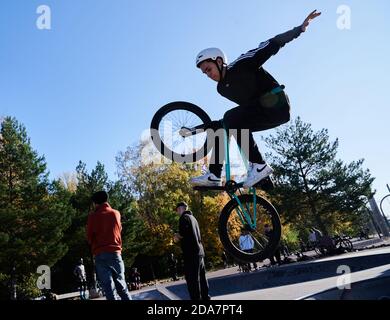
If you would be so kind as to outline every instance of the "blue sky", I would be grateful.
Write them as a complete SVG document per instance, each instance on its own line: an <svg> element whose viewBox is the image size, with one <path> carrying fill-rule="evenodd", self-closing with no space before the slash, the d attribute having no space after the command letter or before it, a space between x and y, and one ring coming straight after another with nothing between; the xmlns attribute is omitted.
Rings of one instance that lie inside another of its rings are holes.
<svg viewBox="0 0 390 320"><path fill-rule="evenodd" d="M140 139L142 132L149 127L151 117L160 106L175 100L185 100L201 106L214 118L219 118L234 104L217 94L214 83L194 68L195 54L205 47L216 46L224 49L230 61L265 40L300 24L309 12L317 8L322 14L301 37L286 46L263 66L280 82L285 84L292 104L292 117L299 116L316 130L327 128L332 139L339 138L340 144L338 156L346 162L364 158L364 165L376 178L377 202L387 193L386 183L390 183L388 166L390 157L389 142L389 106L387 94L389 85L390 23L384 16L390 11L390 2L386 0L362 1L307 0L295 1L238 1L224 0L211 1L148 0L142 1L118 0L2 0L0 7L0 115L13 115L26 126L34 147L40 154L44 154L52 177L74 170L79 160L86 162L89 169L93 168L98 160L104 164L111 177L115 178L115 155ZM36 27L37 7L43 4L51 8L51 30L40 30ZM337 26L339 5L348 5L351 10L351 30L341 30ZM262 135L273 134L273 130L255 134L259 143Z"/></svg>

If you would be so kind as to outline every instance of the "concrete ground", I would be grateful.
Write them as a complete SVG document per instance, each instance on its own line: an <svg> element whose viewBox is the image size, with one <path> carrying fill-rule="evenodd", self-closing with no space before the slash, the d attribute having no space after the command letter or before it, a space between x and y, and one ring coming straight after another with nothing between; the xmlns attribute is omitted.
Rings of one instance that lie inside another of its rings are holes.
<svg viewBox="0 0 390 320"><path fill-rule="evenodd" d="M240 273L237 266L207 273L212 300L290 300L306 298L311 299L363 299L378 299L390 296L390 250L390 239L370 239L354 242L354 247L360 251L312 260L291 263L274 267L264 267L270 262L266 260L260 264L263 268L247 273ZM130 291L134 300L189 300L186 284L184 280L179 280L174 282L161 283L135 291ZM315 252L308 252L304 255L315 256ZM339 288L352 289L347 291L338 289ZM361 250L364 248L372 248L368 250ZM375 246L383 246L378 248L373 248ZM105 298L97 298L101 300Z"/></svg>

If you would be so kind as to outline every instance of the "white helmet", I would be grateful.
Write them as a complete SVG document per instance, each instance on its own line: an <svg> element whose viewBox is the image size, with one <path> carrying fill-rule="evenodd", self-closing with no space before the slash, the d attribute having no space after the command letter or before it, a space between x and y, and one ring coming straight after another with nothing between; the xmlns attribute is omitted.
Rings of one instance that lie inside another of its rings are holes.
<svg viewBox="0 0 390 320"><path fill-rule="evenodd" d="M223 51L217 48L208 48L203 50L197 55L196 60L196 67L199 67L199 64L204 61L210 59L214 61L219 57L222 59L224 64L227 64L227 59Z"/></svg>

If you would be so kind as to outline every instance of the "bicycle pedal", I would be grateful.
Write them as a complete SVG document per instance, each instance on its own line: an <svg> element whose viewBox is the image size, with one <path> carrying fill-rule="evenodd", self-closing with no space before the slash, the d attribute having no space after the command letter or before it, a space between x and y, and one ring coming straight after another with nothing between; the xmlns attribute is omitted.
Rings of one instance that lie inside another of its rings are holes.
<svg viewBox="0 0 390 320"><path fill-rule="evenodd" d="M275 186L273 181L271 177L266 177L255 185L254 186L255 188L259 188L265 191L270 191L270 190L274 189Z"/></svg>

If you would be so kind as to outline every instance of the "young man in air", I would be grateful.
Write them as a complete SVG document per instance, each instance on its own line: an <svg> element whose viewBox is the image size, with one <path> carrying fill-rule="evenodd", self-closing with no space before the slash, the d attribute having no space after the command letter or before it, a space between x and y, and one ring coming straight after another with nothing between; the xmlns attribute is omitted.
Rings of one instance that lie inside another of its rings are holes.
<svg viewBox="0 0 390 320"><path fill-rule="evenodd" d="M227 111L221 121L213 121L209 128L216 131L224 127L228 130L236 129L237 133L237 143L242 151L248 150L250 155L246 154L250 164L247 177L243 185L247 189L272 174L273 170L263 159L253 138L253 132L274 128L290 120L290 107L288 97L283 91L284 87L279 84L262 66L271 56L276 54L284 45L296 38L305 31L311 20L322 14L315 10L304 20L303 24L287 32L261 43L258 48L247 52L228 65L226 57L222 50L215 48L209 48L201 51L196 58L196 66L211 79L218 82L217 91L226 98L238 104L235 108ZM198 186L221 186L221 176L224 158L221 154L219 144L215 143L208 173L191 179L192 184ZM249 144L243 148L241 138L241 129L249 130Z"/></svg>

